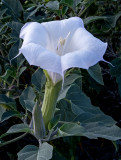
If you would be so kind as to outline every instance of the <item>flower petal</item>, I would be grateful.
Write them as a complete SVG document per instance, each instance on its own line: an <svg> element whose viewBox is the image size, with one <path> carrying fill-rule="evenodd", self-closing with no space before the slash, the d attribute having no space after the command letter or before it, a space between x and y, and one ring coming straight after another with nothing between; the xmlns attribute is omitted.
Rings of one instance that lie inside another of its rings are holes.
<svg viewBox="0 0 121 160"><path fill-rule="evenodd" d="M57 44L60 38L66 38L66 37L70 31L71 34L72 36L75 31L76 30L81 27L85 27L84 26L82 19L78 17L72 17L72 18L61 20L46 22L40 24L45 28L48 33L51 40L51 46L53 49L54 52L57 46Z"/></svg>
<svg viewBox="0 0 121 160"><path fill-rule="evenodd" d="M61 57L62 66L62 70L64 71L72 67L77 67L87 69L91 66L92 66L101 60L103 60L103 56L107 48L107 43L104 43L100 40L96 38L91 34L83 28L78 28L80 29L77 29L72 38L70 42L70 45L67 46L65 50L66 54L65 55Z"/></svg>
<svg viewBox="0 0 121 160"><path fill-rule="evenodd" d="M61 75L62 73L61 63L60 56L59 56L43 47L40 45L32 43L30 43L28 44L21 47L23 48L20 48L20 52L23 53L23 54L31 66L32 65L39 66L43 69L46 69L48 71L55 72Z"/></svg>
<svg viewBox="0 0 121 160"><path fill-rule="evenodd" d="M42 44L40 45L46 47L49 43L48 44L49 40L48 34L45 29L40 23L34 22L29 22L25 24L22 28L20 32L20 38L22 38L24 40L23 45L25 45L29 43Z"/></svg>
<svg viewBox="0 0 121 160"><path fill-rule="evenodd" d="M60 80L64 80L64 72L68 69L73 67L77 67L87 69L97 63L98 61L103 60L103 56L105 52L107 47L107 43L103 43L103 42L96 38L85 29L84 26L82 19L77 17L73 17L68 19L57 21L45 22L40 24L35 22L27 23L22 27L21 31L20 36L24 41L22 46L20 49L20 53L24 53L23 54L31 66L32 65L39 66L42 68L47 70L54 83L58 83L56 82ZM58 46L58 42L61 43L60 38L65 43L63 49L63 53L61 56L57 55Z"/></svg>

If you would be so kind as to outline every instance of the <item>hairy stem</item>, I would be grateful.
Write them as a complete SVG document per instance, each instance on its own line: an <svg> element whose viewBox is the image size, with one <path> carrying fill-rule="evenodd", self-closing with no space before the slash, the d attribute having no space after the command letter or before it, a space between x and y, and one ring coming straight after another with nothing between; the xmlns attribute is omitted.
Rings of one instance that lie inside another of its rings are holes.
<svg viewBox="0 0 121 160"><path fill-rule="evenodd" d="M61 89L62 83L62 81L61 81L54 85L51 80L47 80L45 88L45 92L42 108L42 113L45 126L46 130L48 126L48 124L53 117L55 112L56 104L59 93Z"/></svg>

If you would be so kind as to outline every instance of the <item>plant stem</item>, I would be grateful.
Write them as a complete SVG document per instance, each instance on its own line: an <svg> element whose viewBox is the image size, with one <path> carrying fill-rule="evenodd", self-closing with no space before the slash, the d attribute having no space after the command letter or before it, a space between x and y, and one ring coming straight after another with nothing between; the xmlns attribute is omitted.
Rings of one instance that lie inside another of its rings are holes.
<svg viewBox="0 0 121 160"><path fill-rule="evenodd" d="M45 89L45 93L42 107L42 113L45 126L46 129L48 129L48 124L53 117L55 112L56 104L58 96L62 86L62 81L60 81L54 85L51 80L48 79L46 83Z"/></svg>
<svg viewBox="0 0 121 160"><path fill-rule="evenodd" d="M29 133L25 133L20 136L11 140L4 143L2 143L1 142L0 147L2 147L9 144L19 140L20 139L27 135Z"/></svg>

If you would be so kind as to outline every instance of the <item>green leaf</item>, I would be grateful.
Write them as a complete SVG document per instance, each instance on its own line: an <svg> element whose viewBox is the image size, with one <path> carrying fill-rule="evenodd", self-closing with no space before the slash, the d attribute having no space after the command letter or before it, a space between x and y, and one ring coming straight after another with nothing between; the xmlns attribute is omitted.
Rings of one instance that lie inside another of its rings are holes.
<svg viewBox="0 0 121 160"><path fill-rule="evenodd" d="M42 5L36 5L38 6L33 6L27 9L27 13L26 11L24 16L26 21L29 19L31 19L32 16L35 15L35 14L39 9L41 6ZM31 10L32 10L32 11L31 12Z"/></svg>
<svg viewBox="0 0 121 160"><path fill-rule="evenodd" d="M33 100L24 100L25 106L26 109L32 113L35 103Z"/></svg>
<svg viewBox="0 0 121 160"><path fill-rule="evenodd" d="M27 105L31 105L30 104L30 103L28 104L27 103L30 99L30 101L32 104L32 100L34 105L34 100L36 96L32 88L33 87L28 87L25 89L24 90L20 96L19 100L21 104L24 108L28 109Z"/></svg>
<svg viewBox="0 0 121 160"><path fill-rule="evenodd" d="M60 93L57 101L61 101L60 100L65 98L67 93L71 86L71 84L73 84L76 80L80 78L81 80L81 75L77 74L70 74L66 77L65 77L64 81L64 85L63 88Z"/></svg>
<svg viewBox="0 0 121 160"><path fill-rule="evenodd" d="M121 129L115 125L109 126L110 127L105 126L101 126L103 125L96 123L98 124L94 123L96 124L89 124L84 126L85 130L84 136L85 135L87 137L93 139L91 138L97 139L98 137L107 139L113 141L115 141L121 139Z"/></svg>
<svg viewBox="0 0 121 160"><path fill-rule="evenodd" d="M23 148L18 154L18 160L48 160L52 158L52 155L53 147L49 144L45 142L46 143L42 143L39 147L39 148L36 146L32 145L28 145Z"/></svg>
<svg viewBox="0 0 121 160"><path fill-rule="evenodd" d="M46 4L46 8L47 7L52 10L59 10L59 2L57 1L50 1Z"/></svg>
<svg viewBox="0 0 121 160"><path fill-rule="evenodd" d="M9 14L10 14L16 17L20 17L23 10L23 8L19 0L2 0L2 1L6 8L8 8L9 12Z"/></svg>
<svg viewBox="0 0 121 160"><path fill-rule="evenodd" d="M6 23L2 25L0 23L0 35L4 34L2 33L3 29L5 32L5 26L6 28L8 24Z"/></svg>
<svg viewBox="0 0 121 160"><path fill-rule="evenodd" d="M56 150L56 148L54 148L53 155L52 159L55 160L67 160L67 158L61 153Z"/></svg>
<svg viewBox="0 0 121 160"><path fill-rule="evenodd" d="M48 125L48 130L50 130L54 128L58 123L58 122L60 119L61 115L58 115L54 116L54 117L50 122Z"/></svg>
<svg viewBox="0 0 121 160"><path fill-rule="evenodd" d="M61 101L60 100L65 98L67 93L71 86L68 86L66 87L62 90L61 91L57 100L57 101Z"/></svg>
<svg viewBox="0 0 121 160"><path fill-rule="evenodd" d="M6 7L5 9L1 10L0 13L0 19L3 19L3 15L6 13L7 9Z"/></svg>
<svg viewBox="0 0 121 160"><path fill-rule="evenodd" d="M63 125L62 125L59 130L58 132L59 136L63 137L68 136L82 136L84 131L84 128L79 125L75 123L67 123Z"/></svg>
<svg viewBox="0 0 121 160"><path fill-rule="evenodd" d="M80 78L81 80L82 76L78 74L71 74L69 75L66 77L65 76L64 83L64 87L72 84L78 79Z"/></svg>
<svg viewBox="0 0 121 160"><path fill-rule="evenodd" d="M0 139L1 139L6 136L10 134L9 133L5 133L1 135L0 134ZM1 141L0 144L1 146Z"/></svg>
<svg viewBox="0 0 121 160"><path fill-rule="evenodd" d="M1 120L2 122L14 116L15 117L20 117L21 119L22 115L17 111L9 110L11 111L7 111L3 113Z"/></svg>
<svg viewBox="0 0 121 160"><path fill-rule="evenodd" d="M7 132L8 133L14 133L25 132L29 133L27 132L31 132L31 131L28 125L24 124L15 124L17 125L13 125L12 128L11 126Z"/></svg>
<svg viewBox="0 0 121 160"><path fill-rule="evenodd" d="M111 117L106 115L98 108L93 106L87 107L81 106L77 106L73 104L72 105L72 112L76 113L75 114L75 120L74 118L73 123L71 122L65 122L60 128L58 132L58 136L60 137L67 136L85 136L92 139L97 139L98 137L103 138L105 138L113 141L117 140L121 138L121 129L115 125L117 123Z"/></svg>
<svg viewBox="0 0 121 160"><path fill-rule="evenodd" d="M12 65L14 65L16 67L17 65L17 69L18 68L22 65L25 60L24 56L22 54L16 58L14 58L19 52L20 45L21 41L19 40L15 42L12 46L9 51L9 53L8 57Z"/></svg>
<svg viewBox="0 0 121 160"><path fill-rule="evenodd" d="M91 105L91 101L90 101L89 97L88 97L80 90L79 85L78 87L75 83L75 85L72 85L68 91L66 95L66 99L70 100L71 102L77 105L86 106L87 106L87 107Z"/></svg>
<svg viewBox="0 0 121 160"><path fill-rule="evenodd" d="M21 67L18 75L19 76L25 71L27 67L25 66L23 67Z"/></svg>
<svg viewBox="0 0 121 160"><path fill-rule="evenodd" d="M60 137L61 136L80 136L85 136L89 138L95 138L93 139L100 137L105 138L111 140L117 140L121 138L121 129L116 126L116 121L112 119L113 118L109 116L104 114L99 108L92 105L90 99L81 91L79 87L75 84L70 87L66 95L66 99L65 100L61 100L57 105L58 108L60 109L58 114L62 113L61 114L61 119L60 124L63 123L64 123L60 128L58 133Z"/></svg>
<svg viewBox="0 0 121 160"><path fill-rule="evenodd" d="M37 156L37 160L48 160L52 158L53 148L53 146L52 146L46 142L45 142L41 144L40 144Z"/></svg>
<svg viewBox="0 0 121 160"><path fill-rule="evenodd" d="M94 16L88 17L84 19L84 24L87 25L90 23L91 23L98 20L103 20L108 22L112 29L113 28L117 25L116 24L117 20L120 18L121 14L121 12L118 13L114 15L102 16Z"/></svg>
<svg viewBox="0 0 121 160"><path fill-rule="evenodd" d="M67 123L69 124L65 124L61 126L58 132L58 136L60 137L71 136L85 136L91 139L97 139L98 137L103 138L114 141L121 139L121 129L115 125L110 126L108 127L101 125L97 123L93 123L93 124L91 123L84 125L81 126L77 124L73 123Z"/></svg>
<svg viewBox="0 0 121 160"><path fill-rule="evenodd" d="M32 83L36 88L39 92L40 91L45 83L46 79L42 69L40 68L38 69L33 73L32 78Z"/></svg>
<svg viewBox="0 0 121 160"><path fill-rule="evenodd" d="M0 76L0 78L1 78L6 81L7 81L9 77L15 77L16 74L14 69L13 71L12 67L11 69L10 67L9 69L7 69L5 73L3 74L5 75Z"/></svg>
<svg viewBox="0 0 121 160"><path fill-rule="evenodd" d="M17 155L18 155L18 160L37 160L37 157L38 147L33 145L29 145L25 146Z"/></svg>
<svg viewBox="0 0 121 160"><path fill-rule="evenodd" d="M61 0L60 4L64 4L70 7L74 6L73 5L73 0Z"/></svg>
<svg viewBox="0 0 121 160"><path fill-rule="evenodd" d="M87 10L95 1L96 0L84 0L80 3L82 4L84 8L78 15L79 17L83 15Z"/></svg>
<svg viewBox="0 0 121 160"><path fill-rule="evenodd" d="M100 66L98 65L100 64L97 64L93 66L88 69L88 72L93 79L98 83L102 85L104 85L103 79Z"/></svg>
<svg viewBox="0 0 121 160"><path fill-rule="evenodd" d="M68 6L64 6L62 9L62 15L65 15L66 14L68 10Z"/></svg>
<svg viewBox="0 0 121 160"><path fill-rule="evenodd" d="M2 116L6 110L2 107L0 105L0 121L1 123Z"/></svg>
<svg viewBox="0 0 121 160"><path fill-rule="evenodd" d="M11 109L16 110L16 104L15 100L11 98L6 96L5 94L1 94L0 97L0 105L3 107Z"/></svg>
<svg viewBox="0 0 121 160"><path fill-rule="evenodd" d="M22 23L13 21L9 23L8 22L8 27L12 29L12 31L10 35L11 35L11 37L16 39L17 41L19 38L20 31L23 25Z"/></svg>
<svg viewBox="0 0 121 160"><path fill-rule="evenodd" d="M60 3L60 4L64 4L64 5L69 7L73 9L74 11L76 7L79 3L81 3L82 0L61 0Z"/></svg>
<svg viewBox="0 0 121 160"><path fill-rule="evenodd" d="M112 69L110 71L112 76L116 77L116 82L117 82L120 95L121 97L121 56L117 58L115 58L111 63L114 65L109 67Z"/></svg>
<svg viewBox="0 0 121 160"><path fill-rule="evenodd" d="M74 120L72 121L77 122L79 122L84 125L84 124L91 123L95 123L93 124L97 123L100 124L104 126L110 126L116 124L116 121L113 120L112 117L109 116L104 114L99 108L91 105L87 107L83 106L78 106L72 103L72 110L74 114L75 112L75 116L76 115Z"/></svg>
<svg viewBox="0 0 121 160"><path fill-rule="evenodd" d="M56 112L56 115L61 115L61 120L64 121L69 121L67 122L72 121L74 120L72 119L74 119L76 115L72 112L71 107L71 103L66 102L68 101L62 100L58 102L60 103L57 104L57 108L59 108L59 111Z"/></svg>

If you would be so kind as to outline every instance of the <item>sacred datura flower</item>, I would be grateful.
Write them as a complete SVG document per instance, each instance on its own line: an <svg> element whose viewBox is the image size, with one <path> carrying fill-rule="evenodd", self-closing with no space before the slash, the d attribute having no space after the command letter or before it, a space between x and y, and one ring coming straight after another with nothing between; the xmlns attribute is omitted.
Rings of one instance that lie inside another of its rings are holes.
<svg viewBox="0 0 121 160"><path fill-rule="evenodd" d="M20 34L20 38L24 39L23 40L23 43L21 48L19 54L22 53L25 57L31 66L32 65L38 66L47 71L53 81L54 85L55 84L64 78L64 74L68 68L77 67L87 69L91 66L95 65L99 61L103 60L103 56L105 52L107 47L107 43L104 43L100 40L96 38L84 28L84 25L82 19L78 17L72 17L72 18L61 20L46 22L39 24L41 23L34 22L26 23L22 28Z"/></svg>

